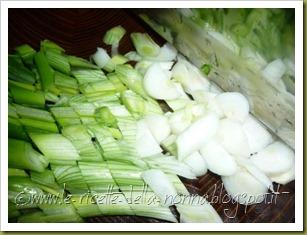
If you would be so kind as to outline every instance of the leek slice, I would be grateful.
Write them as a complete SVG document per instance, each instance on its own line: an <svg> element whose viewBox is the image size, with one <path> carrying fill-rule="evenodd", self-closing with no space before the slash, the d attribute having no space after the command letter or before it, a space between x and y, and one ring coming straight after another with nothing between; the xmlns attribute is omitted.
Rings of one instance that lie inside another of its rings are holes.
<svg viewBox="0 0 307 235"><path fill-rule="evenodd" d="M136 50L141 56L148 57L153 57L158 56L159 52L160 52L160 48L152 39L147 33L132 33L130 36Z"/></svg>

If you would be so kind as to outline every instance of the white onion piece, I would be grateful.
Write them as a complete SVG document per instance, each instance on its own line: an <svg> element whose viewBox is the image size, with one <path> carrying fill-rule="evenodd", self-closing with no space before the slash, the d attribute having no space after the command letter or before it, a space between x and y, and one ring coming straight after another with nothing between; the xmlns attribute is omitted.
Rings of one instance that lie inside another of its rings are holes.
<svg viewBox="0 0 307 235"><path fill-rule="evenodd" d="M173 134L178 134L182 132L191 125L192 121L192 116L190 112L187 112L189 111L185 109L181 109L174 112L169 115L169 123L171 130Z"/></svg>
<svg viewBox="0 0 307 235"><path fill-rule="evenodd" d="M203 197L196 195L190 195L191 198L187 198L187 203L185 204L181 203L176 204L176 207L180 215L180 222L183 223L221 223L223 222L219 215L209 202Z"/></svg>
<svg viewBox="0 0 307 235"><path fill-rule="evenodd" d="M288 146L284 144L279 141L276 141L265 148L261 151L251 157L251 161L262 171L266 174L280 174L285 172L289 170L294 164L294 152Z"/></svg>
<svg viewBox="0 0 307 235"><path fill-rule="evenodd" d="M236 201L241 204L248 205L254 204L262 202L265 198L265 194L267 193L267 187L261 183L253 176L245 170L243 169L239 169L236 173L230 176L223 176L222 179L223 184L228 194L229 195Z"/></svg>
<svg viewBox="0 0 307 235"><path fill-rule="evenodd" d="M207 170L207 166L206 162L200 154L199 152L195 152L193 153L184 159L184 163L186 163L192 170L192 171L197 177L206 174Z"/></svg>
<svg viewBox="0 0 307 235"><path fill-rule="evenodd" d="M151 65L156 62L147 60L142 60L137 63L136 62L135 69L138 71L143 75L146 73L150 65ZM162 62L157 62L163 70L171 70L172 66L173 66L174 62L170 61L166 61Z"/></svg>
<svg viewBox="0 0 307 235"><path fill-rule="evenodd" d="M194 120L196 120L201 117L205 115L206 113L206 108L204 104L198 103L190 103L192 104L188 104L186 108L187 112L191 113L193 121Z"/></svg>
<svg viewBox="0 0 307 235"><path fill-rule="evenodd" d="M100 68L103 68L108 62L111 58L110 57L106 51L102 48L100 48L98 47L96 52L92 55L92 58L97 66Z"/></svg>
<svg viewBox="0 0 307 235"><path fill-rule="evenodd" d="M166 206L172 205L172 200L168 200L174 198L177 194L176 190L174 186L165 173L160 170L156 169L151 169L143 172L141 176L146 183L160 199L161 204L164 205L168 205Z"/></svg>
<svg viewBox="0 0 307 235"><path fill-rule="evenodd" d="M193 123L183 132L179 135L176 141L177 148L178 154L178 159L181 160L188 156L200 148L212 138L216 133L218 129L219 125L219 120L217 116L217 115L210 113L199 119Z"/></svg>
<svg viewBox="0 0 307 235"><path fill-rule="evenodd" d="M173 82L169 79L171 78L169 71L165 70L164 71L158 63L153 63L148 69L144 77L143 82L144 88L148 94L152 97L156 99L168 100L172 100L177 98L181 96L177 89Z"/></svg>
<svg viewBox="0 0 307 235"><path fill-rule="evenodd" d="M137 122L136 144L136 149L138 153L141 157L146 157L153 156L153 155L161 153L162 151L158 143L151 133L144 120L141 120Z"/></svg>
<svg viewBox="0 0 307 235"><path fill-rule="evenodd" d="M259 151L274 141L272 136L266 128L257 120L253 117L254 116L249 115L243 124L243 130L247 137L251 152L254 153Z"/></svg>
<svg viewBox="0 0 307 235"><path fill-rule="evenodd" d="M277 175L271 175L270 178L272 181L280 184L286 184L290 182L295 179L295 166L293 165L289 170L281 174Z"/></svg>
<svg viewBox="0 0 307 235"><path fill-rule="evenodd" d="M214 173L219 174L217 175L227 176L231 175L235 173L237 169L237 165L233 156L231 156L216 140L212 140L205 145L205 146L200 149L201 154L207 163L208 169Z"/></svg>
<svg viewBox="0 0 307 235"><path fill-rule="evenodd" d="M180 60L174 66L172 70L172 77L176 80L181 83L184 88L185 91L190 94L194 91L199 90L208 90L210 85L210 84L200 73L197 68L195 68L190 64L186 61Z"/></svg>
<svg viewBox="0 0 307 235"><path fill-rule="evenodd" d="M160 50L159 54L155 57L148 58L148 59L156 61L170 61L175 60L177 55L177 51L175 47L169 43L165 43L160 49Z"/></svg>
<svg viewBox="0 0 307 235"><path fill-rule="evenodd" d="M225 92L220 94L215 97L225 116L228 118L240 121L240 122L244 122L247 117L249 113L249 105L248 101L241 93L235 92Z"/></svg>
<svg viewBox="0 0 307 235"><path fill-rule="evenodd" d="M269 177L253 164L249 159L243 158L238 158L237 160L241 166L242 166L252 175L261 183L265 186L270 190L274 192L274 190L272 182Z"/></svg>
<svg viewBox="0 0 307 235"><path fill-rule="evenodd" d="M160 143L170 135L171 131L170 126L168 122L168 118L166 116L158 114L151 114L145 116L144 119L149 129L154 137L158 143Z"/></svg>
<svg viewBox="0 0 307 235"><path fill-rule="evenodd" d="M281 59L276 59L268 64L262 72L263 77L272 84L274 85L279 81L286 71L286 66Z"/></svg>
<svg viewBox="0 0 307 235"><path fill-rule="evenodd" d="M199 90L192 92L191 94L194 100L200 102L205 103L203 104L208 105L209 102L214 99L214 96L215 98L217 94L212 92L205 91Z"/></svg>
<svg viewBox="0 0 307 235"><path fill-rule="evenodd" d="M249 147L247 138L243 130L242 126L240 122L229 119L222 119L220 122L220 126L217 135L217 139L222 145L228 153L232 154L234 156L241 156L248 157L250 153L250 149Z"/></svg>
<svg viewBox="0 0 307 235"><path fill-rule="evenodd" d="M208 102L207 107L208 111L211 112L216 113L214 114L218 115L219 118L223 118L224 117L224 113L222 109L216 99L212 99Z"/></svg>

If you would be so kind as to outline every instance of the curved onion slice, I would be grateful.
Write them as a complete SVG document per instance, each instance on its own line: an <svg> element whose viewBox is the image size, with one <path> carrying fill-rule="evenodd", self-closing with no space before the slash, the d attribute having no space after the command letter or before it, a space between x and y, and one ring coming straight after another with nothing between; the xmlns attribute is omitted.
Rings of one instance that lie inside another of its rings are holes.
<svg viewBox="0 0 307 235"><path fill-rule="evenodd" d="M261 183L254 177L252 175L242 168L240 168L236 173L230 176L224 176L222 177L222 181L227 192L234 200L241 204L248 205L254 204L262 202L265 198L265 194L267 193L267 187Z"/></svg>
<svg viewBox="0 0 307 235"><path fill-rule="evenodd" d="M157 63L153 63L148 69L144 77L143 82L144 88L149 95L154 98L157 99L169 100L173 100L181 96L177 89L173 82L170 80L171 76L169 72L170 71L163 70L159 64Z"/></svg>
<svg viewBox="0 0 307 235"><path fill-rule="evenodd" d="M156 114L145 115L144 119L149 129L156 140L159 143L165 139L169 136L171 131L170 126L168 122L168 118L166 116L157 114Z"/></svg>
<svg viewBox="0 0 307 235"><path fill-rule="evenodd" d="M238 158L237 160L240 166L241 165L243 167L252 175L261 183L266 186L269 190L274 191L274 188L271 179L267 176L248 159L244 158Z"/></svg>
<svg viewBox="0 0 307 235"><path fill-rule="evenodd" d="M234 156L241 156L248 157L250 153L250 149L249 147L247 138L243 130L242 126L240 122L228 119L222 119L220 122L220 126L218 131L217 134L217 139L222 145L228 153L232 154Z"/></svg>
<svg viewBox="0 0 307 235"><path fill-rule="evenodd" d="M165 43L160 49L160 50L159 54L155 57L148 57L149 60L160 61L170 61L175 60L177 55L177 51L175 47L171 44L169 43Z"/></svg>
<svg viewBox="0 0 307 235"><path fill-rule="evenodd" d="M289 170L294 164L294 153L289 147L282 143L278 141L276 141L265 148L261 151L251 157L251 161L262 171L266 174L280 174L285 172Z"/></svg>
<svg viewBox="0 0 307 235"><path fill-rule="evenodd" d="M103 68L108 62L111 58L110 57L106 51L102 48L100 48L98 47L96 52L92 55L92 58L97 66L100 68Z"/></svg>
<svg viewBox="0 0 307 235"><path fill-rule="evenodd" d="M260 122L256 120L253 116L249 115L243 124L243 130L246 135L250 148L251 152L254 153L259 151L268 145L273 142L273 138L271 134L269 132Z"/></svg>
<svg viewBox="0 0 307 235"><path fill-rule="evenodd" d="M141 120L137 122L136 144L136 149L140 156L143 157L147 157L152 156L158 154L162 152L162 150L156 140L151 133L144 120Z"/></svg>
<svg viewBox="0 0 307 235"><path fill-rule="evenodd" d="M210 85L210 84L200 73L198 69L193 67L193 65L192 65L186 61L182 60L179 60L175 65L172 70L172 77L176 80L181 83L187 93L191 94L193 91L200 90L208 90Z"/></svg>
<svg viewBox="0 0 307 235"><path fill-rule="evenodd" d="M280 184L286 184L290 182L295 179L295 166L293 165L289 170L281 174L275 175L271 175L270 178L272 181Z"/></svg>
<svg viewBox="0 0 307 235"><path fill-rule="evenodd" d="M202 157L199 152L195 152L193 153L184 159L184 161L192 170L192 171L197 177L206 174L207 170L207 166L206 162Z"/></svg>
<svg viewBox="0 0 307 235"><path fill-rule="evenodd" d="M187 203L180 203L176 204L176 207L180 215L180 222L183 223L222 223L222 220L217 212L205 198L197 195L191 195L190 198L186 198Z"/></svg>
<svg viewBox="0 0 307 235"><path fill-rule="evenodd" d="M189 127L183 132L179 135L176 141L177 148L178 154L178 159L181 160L188 156L200 148L210 140L216 133L218 129L219 125L219 120L217 116L217 115L209 113L203 117L192 123L190 127Z"/></svg>
<svg viewBox="0 0 307 235"><path fill-rule="evenodd" d="M173 202L168 199L170 198L174 198L177 194L176 190L174 186L167 175L163 172L161 170L155 169L145 170L141 175L143 179L160 199L162 205L166 205L168 206L172 204Z"/></svg>
<svg viewBox="0 0 307 235"><path fill-rule="evenodd" d="M228 118L244 122L247 117L249 113L249 104L247 100L241 93L235 92L225 92L220 94L215 97L225 116Z"/></svg>
<svg viewBox="0 0 307 235"><path fill-rule="evenodd" d="M168 118L169 118L169 123L171 130L173 134L178 134L185 130L185 129L191 125L192 121L192 116L190 112L187 111L189 110L183 109L179 110L177 110L177 111L170 114Z"/></svg>
<svg viewBox="0 0 307 235"><path fill-rule="evenodd" d="M235 173L237 169L237 165L234 159L234 157L227 153L227 151L219 144L218 144L216 140L210 140L212 141L208 142L205 146L200 149L200 151L203 157L207 163L208 169L214 173L219 174L217 175L227 176L231 175Z"/></svg>

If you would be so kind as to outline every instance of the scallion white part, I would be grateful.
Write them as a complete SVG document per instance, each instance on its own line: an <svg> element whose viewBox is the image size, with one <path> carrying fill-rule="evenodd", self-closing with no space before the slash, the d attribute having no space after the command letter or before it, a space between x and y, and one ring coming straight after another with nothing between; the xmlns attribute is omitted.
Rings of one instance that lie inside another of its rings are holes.
<svg viewBox="0 0 307 235"><path fill-rule="evenodd" d="M207 173L207 164L205 160L200 154L198 151L196 151L184 159L184 163L186 163L191 169L194 174L198 177L203 175Z"/></svg>
<svg viewBox="0 0 307 235"><path fill-rule="evenodd" d="M251 157L251 161L262 171L267 174L277 175L286 172L292 168L294 164L294 151L280 141L276 141L269 145L268 146Z"/></svg>
<svg viewBox="0 0 307 235"><path fill-rule="evenodd" d="M149 115L146 115L144 118L145 123L146 121L147 126L158 143L160 143L169 136L171 132L170 125L169 125L167 117L161 114L153 114Z"/></svg>
<svg viewBox="0 0 307 235"><path fill-rule="evenodd" d="M217 115L209 113L203 117L194 122L194 123L183 132L179 135L176 141L178 152L178 157L181 161L183 159L194 152L200 148L210 140L216 133L218 129L219 125L219 120L217 116Z"/></svg>
<svg viewBox="0 0 307 235"><path fill-rule="evenodd" d="M231 175L235 173L237 169L237 164L234 157L227 152L217 141L213 139L200 149L200 152L207 163L208 169L214 173L215 173L222 176L227 176Z"/></svg>
<svg viewBox="0 0 307 235"><path fill-rule="evenodd" d="M235 92L225 92L220 94L215 97L225 116L228 118L240 121L240 122L244 122L247 117L249 113L249 104L247 100L241 93Z"/></svg>
<svg viewBox="0 0 307 235"><path fill-rule="evenodd" d="M173 204L172 198L174 198L177 194L176 190L174 186L167 176L163 171L156 169L152 169L145 171L141 174L143 179L149 186L160 199L162 203L162 205L164 205L168 206Z"/></svg>
<svg viewBox="0 0 307 235"><path fill-rule="evenodd" d="M266 128L257 120L253 117L254 116L249 115L243 124L243 130L246 135L251 152L253 153L257 152L261 150L274 141L272 136Z"/></svg>
<svg viewBox="0 0 307 235"><path fill-rule="evenodd" d="M107 52L102 48L100 48L98 47L96 52L92 56L92 58L97 66L100 68L103 68L109 61L111 59Z"/></svg>
<svg viewBox="0 0 307 235"><path fill-rule="evenodd" d="M162 150L159 145L157 141L153 136L145 121L141 120L137 122L136 142L136 149L138 153L141 157L148 157L162 152Z"/></svg>
<svg viewBox="0 0 307 235"><path fill-rule="evenodd" d="M160 65L157 63L153 63L148 69L144 77L143 82L144 88L147 93L152 97L156 99L169 100L173 100L181 96L177 89L173 82L170 80L171 76L170 72L162 69Z"/></svg>
<svg viewBox="0 0 307 235"><path fill-rule="evenodd" d="M243 130L242 125L240 122L229 119L221 119L219 129L217 135L217 139L222 145L225 149L228 152L234 156L239 156L248 157L250 154L250 149L249 147L247 138Z"/></svg>

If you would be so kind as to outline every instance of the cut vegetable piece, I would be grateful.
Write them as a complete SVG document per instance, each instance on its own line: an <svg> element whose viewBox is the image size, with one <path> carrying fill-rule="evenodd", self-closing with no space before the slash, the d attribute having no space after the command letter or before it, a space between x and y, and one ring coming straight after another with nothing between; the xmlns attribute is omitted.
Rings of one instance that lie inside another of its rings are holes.
<svg viewBox="0 0 307 235"><path fill-rule="evenodd" d="M58 53L62 53L65 52L64 48L63 48L54 42L49 40L45 40L41 41L40 45L43 50L44 48L44 51L48 50L52 50L58 52Z"/></svg>
<svg viewBox="0 0 307 235"><path fill-rule="evenodd" d="M33 64L33 59L36 52L31 46L27 44L22 44L24 45L21 45L15 48L15 49L17 52L21 57L25 64Z"/></svg>
<svg viewBox="0 0 307 235"><path fill-rule="evenodd" d="M145 75L149 67L154 63L158 63L164 71L165 70L171 70L172 67L174 63L173 61L159 61L161 62L156 61L142 60L135 65L135 69L141 73L143 75Z"/></svg>
<svg viewBox="0 0 307 235"><path fill-rule="evenodd" d="M141 157L147 157L152 156L156 154L158 154L162 152L162 150L159 145L159 144L153 136L150 131L144 120L141 120L137 122L136 142L136 149L138 153Z"/></svg>
<svg viewBox="0 0 307 235"><path fill-rule="evenodd" d="M130 90L126 90L121 93L121 98L122 102L132 115L137 118L143 116L145 112L145 102L141 96Z"/></svg>
<svg viewBox="0 0 307 235"><path fill-rule="evenodd" d="M168 71L164 71L158 63L153 63L148 69L144 77L143 84L146 91L150 96L156 99L169 100L173 100L181 96L177 89L173 82L170 80L171 76L170 72Z"/></svg>
<svg viewBox="0 0 307 235"><path fill-rule="evenodd" d="M97 66L82 58L74 56L68 55L70 56L67 56L69 62L72 67L87 68L94 69L98 69L98 66Z"/></svg>
<svg viewBox="0 0 307 235"><path fill-rule="evenodd" d="M271 175L276 175L281 174L288 171L289 170L294 166L294 152L287 146L279 141L276 141L269 145L268 146L251 157L251 161L262 171L266 174Z"/></svg>
<svg viewBox="0 0 307 235"><path fill-rule="evenodd" d="M47 60L51 67L52 67L57 70L66 74L69 74L70 72L70 65L67 57L66 56L59 53L55 52L51 50L47 50L45 53Z"/></svg>
<svg viewBox="0 0 307 235"><path fill-rule="evenodd" d="M16 111L21 117L26 118L34 119L49 122L55 122L55 121L50 113L47 111L39 109L36 109L28 107L15 104L14 103L14 107L16 108Z"/></svg>
<svg viewBox="0 0 307 235"><path fill-rule="evenodd" d="M113 127L117 127L117 121L114 115L113 115L108 107L102 107L95 110L95 118L97 122L101 123L106 126Z"/></svg>
<svg viewBox="0 0 307 235"><path fill-rule="evenodd" d="M254 116L249 115L243 124L243 130L248 140L248 143L250 147L251 153L255 153L261 150L273 142L273 138L272 136L266 128L266 127L253 117Z"/></svg>
<svg viewBox="0 0 307 235"><path fill-rule="evenodd" d="M82 84L91 82L100 81L103 79L106 79L106 77L103 72L102 70L94 69L75 69L71 71L71 72L76 79L77 79L79 84L81 85Z"/></svg>
<svg viewBox="0 0 307 235"><path fill-rule="evenodd" d="M242 125L240 122L229 119L221 119L219 129L217 133L217 139L225 149L226 151L234 156L238 156L249 157L250 153L251 152L249 147L247 138L243 130Z"/></svg>
<svg viewBox="0 0 307 235"><path fill-rule="evenodd" d="M112 55L114 55L118 54L118 46L120 41L126 32L126 31L123 27L119 25L119 26L114 27L107 31L105 35L104 34L103 42L107 44L108 45L112 45Z"/></svg>
<svg viewBox="0 0 307 235"><path fill-rule="evenodd" d="M251 175L255 177L258 181L264 185L270 190L273 192L274 192L274 188L272 182L266 174L264 173L252 163L249 159L243 158L237 158L237 160L238 164L245 168Z"/></svg>
<svg viewBox="0 0 307 235"><path fill-rule="evenodd" d="M207 173L207 164L203 157L202 157L198 151L193 153L184 159L184 162L191 168L193 173L198 177L203 175Z"/></svg>
<svg viewBox="0 0 307 235"><path fill-rule="evenodd" d="M177 55L177 51L176 48L169 43L165 43L160 49L160 51L158 55L157 56L151 57L146 56L145 58L148 60L157 61L162 61L160 62L167 61L171 61L175 60Z"/></svg>
<svg viewBox="0 0 307 235"><path fill-rule="evenodd" d="M45 98L43 92L39 91L30 91L26 89L15 86L10 86L9 89L13 97L15 103L32 106L33 107L44 107L45 103Z"/></svg>
<svg viewBox="0 0 307 235"><path fill-rule="evenodd" d="M111 59L107 52L102 48L99 48L98 46L96 53L92 55L92 59L93 59L95 63L99 68L103 68L110 60Z"/></svg>
<svg viewBox="0 0 307 235"><path fill-rule="evenodd" d="M136 50L141 56L146 57L155 57L159 55L160 49L159 45L157 45L147 33L133 33L130 35L135 48L136 48Z"/></svg>
<svg viewBox="0 0 307 235"><path fill-rule="evenodd" d="M166 173L176 174L185 178L190 179L196 179L196 176L189 166L186 164L177 160L174 156L166 156L162 154L157 155L151 158L144 158L149 167L155 169L159 169Z"/></svg>
<svg viewBox="0 0 307 235"><path fill-rule="evenodd" d="M222 220L218 214L215 210L206 199L200 196L196 196L192 195L190 197L185 204L176 204L176 207L180 215L180 222L185 223L222 223Z"/></svg>
<svg viewBox="0 0 307 235"><path fill-rule="evenodd" d="M47 133L49 132L54 133L58 133L59 131L57 125L53 122L48 122L36 120L24 118L19 119L20 122L24 127L27 132L37 132L33 130L36 130Z"/></svg>
<svg viewBox="0 0 307 235"><path fill-rule="evenodd" d="M200 151L207 164L209 170L216 174L223 176L227 176L231 175L235 173L237 169L237 165L235 160L234 157L229 154L217 141L213 139L200 149Z"/></svg>
<svg viewBox="0 0 307 235"><path fill-rule="evenodd" d="M166 138L166 139L161 142L161 146L172 155L176 156L177 154L177 149L176 142L177 136L172 134L171 135Z"/></svg>
<svg viewBox="0 0 307 235"><path fill-rule="evenodd" d="M15 55L13 58L11 54L8 58L8 78L15 81L23 82L28 84L32 84L35 83L36 79L35 80L35 75L33 72L23 65L22 61L21 61L19 55L17 60Z"/></svg>
<svg viewBox="0 0 307 235"><path fill-rule="evenodd" d="M66 138L59 134L47 134L31 133L30 136L32 140L42 153L52 162L52 160L78 160L81 158L80 157L77 151L70 141Z"/></svg>
<svg viewBox="0 0 307 235"><path fill-rule="evenodd" d="M149 186L160 199L162 205L169 206L173 204L174 203L172 200L168 200L174 198L177 194L176 190L174 186L165 173L160 170L155 169L151 169L146 171L142 172L142 177L143 179Z"/></svg>
<svg viewBox="0 0 307 235"><path fill-rule="evenodd" d="M176 141L178 153L178 160L182 160L186 157L199 149L213 137L216 133L218 129L219 125L219 121L218 117L214 114L207 114L207 115L194 122L194 123L183 132L179 135Z"/></svg>
<svg viewBox="0 0 307 235"><path fill-rule="evenodd" d="M37 53L36 52L34 59L37 66L38 71L39 75L43 90L46 91L48 91L50 87L54 84L54 71L50 66L46 57L42 51L41 51Z"/></svg>
<svg viewBox="0 0 307 235"><path fill-rule="evenodd" d="M203 77L201 73L198 69L188 62L184 60L179 60L175 65L172 70L172 77L180 83L181 83L185 91L190 94L195 91L200 90L208 90L210 84L208 80L204 77Z"/></svg>
<svg viewBox="0 0 307 235"><path fill-rule="evenodd" d="M30 144L30 143L20 140L13 139L9 139L8 144L8 161L9 167L13 167L14 168L31 170L41 172L43 172L46 167L47 167L49 163L47 158L39 153L40 152L35 151Z"/></svg>
<svg viewBox="0 0 307 235"><path fill-rule="evenodd" d="M226 117L232 119L242 122L244 122L248 116L249 112L249 104L247 100L241 93L235 92L225 92L216 96L215 99L216 99L218 104L221 108L223 112Z"/></svg>
<svg viewBox="0 0 307 235"><path fill-rule="evenodd" d="M138 61L142 60L142 57L135 51L130 51L124 55L126 57L130 60L128 61Z"/></svg>
<svg viewBox="0 0 307 235"><path fill-rule="evenodd" d="M182 132L191 125L192 121L192 115L190 111L189 113L189 110L185 109L178 110L170 114L168 118L170 127L173 134L179 134Z"/></svg>
<svg viewBox="0 0 307 235"><path fill-rule="evenodd" d="M150 114L152 115L147 115L144 117L144 121L145 121L147 126L158 143L160 143L169 136L171 131L170 128L167 117L163 116L165 115L154 114Z"/></svg>
<svg viewBox="0 0 307 235"><path fill-rule="evenodd" d="M265 195L267 192L267 187L261 183L253 176L245 170L243 168L239 168L236 173L230 176L223 176L222 179L225 188L228 194L236 201L241 204L247 205L256 204L261 202L265 199Z"/></svg>
<svg viewBox="0 0 307 235"><path fill-rule="evenodd" d="M295 178L295 166L293 165L289 170L283 173L276 175L271 175L269 176L272 181L280 184L286 184L294 180Z"/></svg>
<svg viewBox="0 0 307 235"><path fill-rule="evenodd" d="M55 189L59 189L59 185L56 183L55 178L52 171L47 169L46 168L43 172L39 173L40 172L31 171L31 180L36 183L48 187Z"/></svg>
<svg viewBox="0 0 307 235"><path fill-rule="evenodd" d="M9 178L11 176L26 177L30 177L29 176L24 170L12 168L8 168L8 174Z"/></svg>
<svg viewBox="0 0 307 235"><path fill-rule="evenodd" d="M125 64L125 65L117 65L115 71L122 83L124 84L131 90L145 98L148 97L148 96L144 90L142 83L142 76L137 70L133 69L133 67L129 65Z"/></svg>

